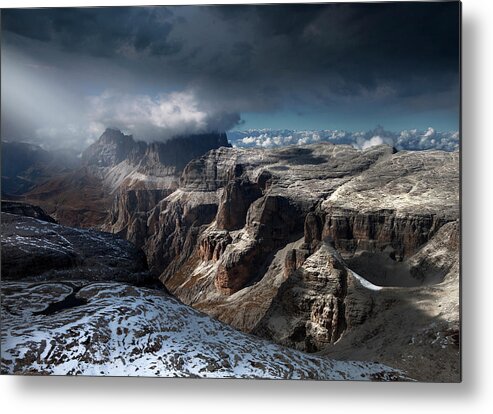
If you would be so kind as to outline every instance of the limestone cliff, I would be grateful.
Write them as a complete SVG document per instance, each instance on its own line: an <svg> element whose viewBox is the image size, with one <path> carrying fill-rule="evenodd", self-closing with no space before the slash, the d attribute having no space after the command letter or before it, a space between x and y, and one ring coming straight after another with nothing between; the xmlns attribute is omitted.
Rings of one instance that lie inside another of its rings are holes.
<svg viewBox="0 0 493 414"><path fill-rule="evenodd" d="M199 134L174 138L164 142L147 143L136 141L132 137L114 129L107 129L98 140L88 147L82 154L80 167L52 177L38 185L25 195L24 199L42 207L61 223L66 225L95 228L120 234L139 246L144 242L146 235L145 228L148 213L156 204L160 200L178 188L180 174L188 162L212 149L229 145L225 133Z"/></svg>
<svg viewBox="0 0 493 414"><path fill-rule="evenodd" d="M385 145L362 151L346 146L318 144L271 150L250 150L227 148L212 151L193 161L185 168L180 181L180 188L162 200L149 215L146 228L148 236L144 246L151 268L160 273L162 282L181 300L238 328L304 351L340 352L350 348L346 339L356 335L375 352L379 348L395 365L404 348L391 339L393 329L385 330L384 325L402 326L403 316L397 312L406 302L420 314L422 307L436 312L441 301L458 304L458 257L459 181L458 154L438 151L416 152L396 152ZM442 378L458 378L458 307L451 309L446 322L434 325L431 318L416 318L403 335L410 341L430 329L437 335L449 338L444 345L450 355ZM429 340L425 362L432 363L438 356ZM381 319L377 336L367 329ZM455 242L443 243L444 233Z"/></svg>

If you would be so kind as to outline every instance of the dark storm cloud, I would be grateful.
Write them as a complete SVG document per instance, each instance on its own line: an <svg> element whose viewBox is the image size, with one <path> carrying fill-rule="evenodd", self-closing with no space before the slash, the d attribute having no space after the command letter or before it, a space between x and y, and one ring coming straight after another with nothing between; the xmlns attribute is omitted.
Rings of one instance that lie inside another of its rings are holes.
<svg viewBox="0 0 493 414"><path fill-rule="evenodd" d="M405 2L387 3L276 5L128 7L2 10L3 46L35 57L34 65L59 68L66 83L94 86L104 84L113 91L91 102L118 102L123 114L113 116L110 108L101 108L94 121L105 122L125 118L125 110L145 101L146 111L140 111L143 118L128 126L152 122L169 125L161 118L177 114L169 109L178 102L179 113L187 115L186 125L233 127L244 112L267 112L288 109L296 112L352 110L356 117L377 106L382 113L408 113L436 110L458 112L459 98L459 2ZM87 73L94 73L89 81Z"/></svg>
<svg viewBox="0 0 493 414"><path fill-rule="evenodd" d="M412 3L240 6L192 7L148 7L82 8L14 10L3 10L2 21L3 30L34 39L50 42L68 51L110 57L120 54L125 46L132 48L138 53L145 51L150 55L164 57L178 54L183 47L187 48L180 63L189 63L192 68L203 61L193 50L204 47L200 54L209 57L211 61L220 58L213 67L222 68L222 73L229 73L234 81L244 62L236 60L236 56L256 57L250 64L256 71L250 75L254 79L262 68L278 69L291 75L302 76L315 73L344 75L347 84L355 83L371 87L383 80L405 81L417 76L458 73L459 14L457 2ZM212 44L202 35L208 31L224 33L219 45ZM179 39L170 40L169 35L173 28L182 25ZM213 71L202 67L208 77L214 78ZM204 30L197 30L196 24L202 25Z"/></svg>
<svg viewBox="0 0 493 414"><path fill-rule="evenodd" d="M167 38L174 22L172 12L165 7L153 8L139 8L116 7L114 8L67 8L21 9L3 10L2 17L2 27L4 31L13 33L33 39L48 42L68 52L98 56L112 57L116 55L125 47L133 47L137 51L148 50L150 54L166 55L180 49L177 44L168 44Z"/></svg>
<svg viewBox="0 0 493 414"><path fill-rule="evenodd" d="M268 44L272 54L262 54L262 62L257 62L260 66L275 68L290 74L317 74L322 75L335 74L344 76L344 87L339 85L341 94L353 93L361 87L376 88L381 82L394 82L400 84L404 96L422 91L412 89L411 85L419 76L422 82L428 82L427 88L431 88L433 81L440 80L438 88L443 88L442 76L457 76L459 53L459 11L457 2L441 3L417 3L345 4L269 6L246 8L240 6L218 7L213 10L224 19L235 25L246 19L255 23L257 39L264 39L256 49Z"/></svg>

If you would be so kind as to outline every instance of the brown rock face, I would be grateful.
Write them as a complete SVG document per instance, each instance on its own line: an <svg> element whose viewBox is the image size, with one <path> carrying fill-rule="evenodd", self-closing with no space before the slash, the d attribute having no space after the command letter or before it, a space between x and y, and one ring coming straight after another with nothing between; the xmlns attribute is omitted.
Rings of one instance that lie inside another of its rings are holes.
<svg viewBox="0 0 493 414"><path fill-rule="evenodd" d="M147 238L147 213L155 207L159 201L169 195L172 191L171 189L141 189L129 190L122 188L114 198L107 227L114 233L118 234L130 241L138 247L143 247Z"/></svg>
<svg viewBox="0 0 493 414"><path fill-rule="evenodd" d="M300 268L308 257L309 257L311 253L309 249L292 249L287 252L285 259L284 268L284 273L287 278L290 275L296 270Z"/></svg>
<svg viewBox="0 0 493 414"><path fill-rule="evenodd" d="M342 252L353 253L358 250L377 251L382 251L390 247L393 251L394 257L400 260L413 254L421 246L428 241L445 222L450 220L446 217L442 217L436 214L424 214L400 216L393 210L379 210L367 213L360 213L354 210L334 208L329 207L323 218L319 218L320 222L324 222L322 234L318 233L319 240L330 237L334 242L336 247ZM309 238L317 239L316 235L309 234Z"/></svg>
<svg viewBox="0 0 493 414"><path fill-rule="evenodd" d="M245 248L227 256L227 258L223 259L220 264L216 273L214 282L215 286L219 292L226 295L230 295L245 287L250 282L260 275L256 269L261 259L260 248L258 244L253 243L249 246L245 246Z"/></svg>
<svg viewBox="0 0 493 414"><path fill-rule="evenodd" d="M401 153L381 146L361 152L348 147L323 144L276 150L241 150L224 148L212 151L187 165L180 180L180 188L160 203L149 216L146 250L155 269L161 271L161 279L169 289L183 301L238 328L305 351L342 352L341 342L349 354L357 347L372 348L364 357L379 360L383 351L393 356L393 363L398 364L397 350L404 348L386 335L395 335L383 325L402 326L403 315L398 312L407 300L410 314L416 297L419 312L437 312L438 302L450 294L445 285L457 284L457 269L451 270L436 255L436 248L452 262L458 257L457 243L447 246L438 241L444 230L458 220L458 154L441 152ZM423 316L422 321L412 321L411 335L418 337L431 322ZM447 373L452 379L457 372L453 362L456 349L451 342ZM446 332L458 317L458 310L452 310L451 317L437 329ZM358 337L358 343L346 343L354 334ZM371 327L380 319L384 321L373 331Z"/></svg>
<svg viewBox="0 0 493 414"><path fill-rule="evenodd" d="M215 285L220 292L226 294L235 293L250 283L260 278L265 271L266 261L270 253L285 245L287 241L298 239L302 231L302 212L297 204L282 196L266 194L251 204L247 214L245 229L248 236L252 242L241 244L229 254L224 256L219 266L215 281Z"/></svg>
<svg viewBox="0 0 493 414"><path fill-rule="evenodd" d="M304 227L304 240L306 244L313 245L317 245L322 239L322 235L324 223L322 218L314 212L310 212L305 216Z"/></svg>
<svg viewBox="0 0 493 414"><path fill-rule="evenodd" d="M198 246L199 237L204 225L210 223L215 217L217 213L217 193L188 193L177 191L159 203L150 214L148 231L149 236L144 247L147 254L151 269L161 274L161 280L165 282L174 275L180 275L180 266L184 264Z"/></svg>
<svg viewBox="0 0 493 414"><path fill-rule="evenodd" d="M221 148L211 151L205 156L191 160L184 169L180 179L180 187L187 191L214 191L225 186L235 176L235 168L238 158L236 153L226 148Z"/></svg>
<svg viewBox="0 0 493 414"><path fill-rule="evenodd" d="M226 230L237 230L243 228L245 224L247 212L252 202L258 199L262 195L262 191L257 183L251 183L248 179L242 178L235 178L226 185L224 189L223 194L220 201L218 214L216 219L218 228Z"/></svg>
<svg viewBox="0 0 493 414"><path fill-rule="evenodd" d="M232 239L229 233L225 231L221 232L209 233L202 237L199 246L199 256L202 261L210 261L217 262L226 248L232 241Z"/></svg>
<svg viewBox="0 0 493 414"><path fill-rule="evenodd" d="M257 239L261 240L261 243L268 246L268 248L275 247L281 244L285 244L286 240L293 239L293 236L298 236L303 230L303 219L304 213L299 205L288 197L279 195L266 194L265 196L253 203L248 212L247 221L247 226L253 236Z"/></svg>
<svg viewBox="0 0 493 414"><path fill-rule="evenodd" d="M311 352L317 351L338 340L346 328L347 323L345 314L348 272L344 264L330 246L322 245L313 255L309 256L301 266L290 274L287 279L280 287L271 307L256 327L252 332L263 337L273 337L282 344Z"/></svg>

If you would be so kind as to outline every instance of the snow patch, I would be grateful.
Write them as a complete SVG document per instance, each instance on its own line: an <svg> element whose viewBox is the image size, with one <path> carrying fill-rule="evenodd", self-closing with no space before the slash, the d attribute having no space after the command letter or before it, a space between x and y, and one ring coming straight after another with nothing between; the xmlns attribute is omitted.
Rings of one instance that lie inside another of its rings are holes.
<svg viewBox="0 0 493 414"><path fill-rule="evenodd" d="M381 286L375 285L353 271L349 269L352 275L361 285L367 289L371 290L376 291L382 290L384 288Z"/></svg>

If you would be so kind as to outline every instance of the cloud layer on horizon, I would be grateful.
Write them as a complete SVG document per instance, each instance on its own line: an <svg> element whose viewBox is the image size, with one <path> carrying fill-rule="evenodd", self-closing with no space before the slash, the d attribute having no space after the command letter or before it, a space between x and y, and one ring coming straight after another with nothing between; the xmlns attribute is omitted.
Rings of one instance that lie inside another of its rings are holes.
<svg viewBox="0 0 493 414"><path fill-rule="evenodd" d="M270 130L266 129L241 131L232 131L228 133L228 138L233 146L249 148L253 147L262 148L271 148L289 145L300 145L325 142L350 145L359 149L366 149L373 146L384 144L392 146L399 150L423 150L434 149L448 151L455 151L459 149L460 140L458 131L440 132L430 127L426 131L412 130L405 130L398 132L387 131L380 126L372 130L364 132L352 132L336 130L305 131L283 130Z"/></svg>

